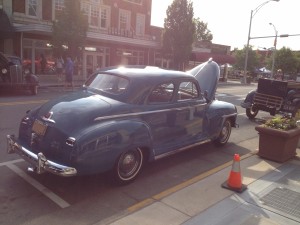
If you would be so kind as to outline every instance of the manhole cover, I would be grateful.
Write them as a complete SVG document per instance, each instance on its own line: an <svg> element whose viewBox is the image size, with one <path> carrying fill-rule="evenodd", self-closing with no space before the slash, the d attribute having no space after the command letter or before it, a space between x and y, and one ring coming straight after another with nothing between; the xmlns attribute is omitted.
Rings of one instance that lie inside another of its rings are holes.
<svg viewBox="0 0 300 225"><path fill-rule="evenodd" d="M263 204L273 208L277 210L279 210L290 215L300 218L300 193L291 190L286 188L275 188L267 194L260 199L263 203Z"/></svg>

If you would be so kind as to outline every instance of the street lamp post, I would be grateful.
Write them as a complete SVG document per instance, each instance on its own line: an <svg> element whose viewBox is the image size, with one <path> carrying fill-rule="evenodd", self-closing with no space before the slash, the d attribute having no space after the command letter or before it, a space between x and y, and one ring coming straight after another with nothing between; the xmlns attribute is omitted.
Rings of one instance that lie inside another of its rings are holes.
<svg viewBox="0 0 300 225"><path fill-rule="evenodd" d="M278 2L281 0L269 0L264 2L258 6L253 10L251 10L250 19L248 35L247 41L246 52L245 58L244 71L244 81L241 81L245 83L246 83L247 71L248 58L249 50L249 43L251 38L250 36L251 32L252 20L255 15L263 6L271 1L275 1Z"/></svg>
<svg viewBox="0 0 300 225"><path fill-rule="evenodd" d="M274 70L275 60L276 50L277 42L278 32L274 24L270 23L268 23L272 26L273 26L275 33L274 48L273 50L272 61L271 77L272 79L274 76Z"/></svg>

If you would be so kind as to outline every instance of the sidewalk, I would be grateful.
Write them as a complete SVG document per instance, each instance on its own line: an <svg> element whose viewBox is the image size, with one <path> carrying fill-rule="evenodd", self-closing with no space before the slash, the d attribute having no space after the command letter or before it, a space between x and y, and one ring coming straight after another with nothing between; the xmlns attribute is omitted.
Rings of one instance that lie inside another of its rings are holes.
<svg viewBox="0 0 300 225"><path fill-rule="evenodd" d="M113 225L130 225L135 224L140 225L177 225L181 224L186 225L259 225L295 225L300 223L300 152L297 148L298 156L288 162L281 164L262 159L254 153L250 153L243 158L240 163L243 180L243 184L247 185L247 189L242 193L238 193L222 188L221 185L227 178L230 172L232 163L225 168L211 174L196 182L190 181L190 184L185 187L174 187L175 191L171 194L167 195L163 193L159 194L148 199L138 205L133 206L121 215L96 223L98 225L108 224Z"/></svg>
<svg viewBox="0 0 300 225"><path fill-rule="evenodd" d="M40 88L51 87L63 87L64 85L64 76L63 79L60 81L59 82L56 74L52 74L54 75L37 75L38 77L39 82L39 86ZM80 87L84 84L85 80L80 76L74 75L73 77L73 81L74 87Z"/></svg>

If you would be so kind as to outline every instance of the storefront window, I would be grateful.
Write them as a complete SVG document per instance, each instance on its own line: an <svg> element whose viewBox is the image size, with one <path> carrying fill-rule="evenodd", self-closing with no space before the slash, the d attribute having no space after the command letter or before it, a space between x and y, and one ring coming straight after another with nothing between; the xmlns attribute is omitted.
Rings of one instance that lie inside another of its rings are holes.
<svg viewBox="0 0 300 225"><path fill-rule="evenodd" d="M27 67L29 69L34 73L37 74L51 74L55 73L55 61L52 55L52 50L51 48L47 46L47 41L36 40L30 39L24 39L23 42L23 66Z"/></svg>

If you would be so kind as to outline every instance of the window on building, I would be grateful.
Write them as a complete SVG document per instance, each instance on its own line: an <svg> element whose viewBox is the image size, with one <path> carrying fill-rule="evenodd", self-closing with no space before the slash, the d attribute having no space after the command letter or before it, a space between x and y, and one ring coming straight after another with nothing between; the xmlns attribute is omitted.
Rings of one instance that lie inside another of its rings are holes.
<svg viewBox="0 0 300 225"><path fill-rule="evenodd" d="M57 16L60 15L65 7L65 3L64 0L55 0L54 3L55 18L59 17Z"/></svg>
<svg viewBox="0 0 300 225"><path fill-rule="evenodd" d="M136 35L144 35L145 33L145 15L143 14L139 14L138 12L136 20Z"/></svg>
<svg viewBox="0 0 300 225"><path fill-rule="evenodd" d="M89 25L93 26L94 27L104 28L108 28L110 23L110 8L106 6L102 5L97 1L93 1L90 3L82 3L81 8L85 16L86 14Z"/></svg>
<svg viewBox="0 0 300 225"><path fill-rule="evenodd" d="M64 0L55 0L55 10L60 11L62 11L64 9L65 5L64 4Z"/></svg>
<svg viewBox="0 0 300 225"><path fill-rule="evenodd" d="M29 0L28 5L28 15L33 16L37 16L37 0Z"/></svg>
<svg viewBox="0 0 300 225"><path fill-rule="evenodd" d="M91 6L90 21L90 25L98 27L99 19L99 8L95 7L96 8L92 7Z"/></svg>
<svg viewBox="0 0 300 225"><path fill-rule="evenodd" d="M30 16L37 17L38 15L38 4L37 0L28 0L28 9L27 14Z"/></svg>
<svg viewBox="0 0 300 225"><path fill-rule="evenodd" d="M101 13L100 26L102 28L108 28L109 26L109 18L110 12L108 8L106 8L102 7L100 13Z"/></svg>
<svg viewBox="0 0 300 225"><path fill-rule="evenodd" d="M119 14L119 29L128 30L130 29L130 11L126 10L120 9Z"/></svg>

